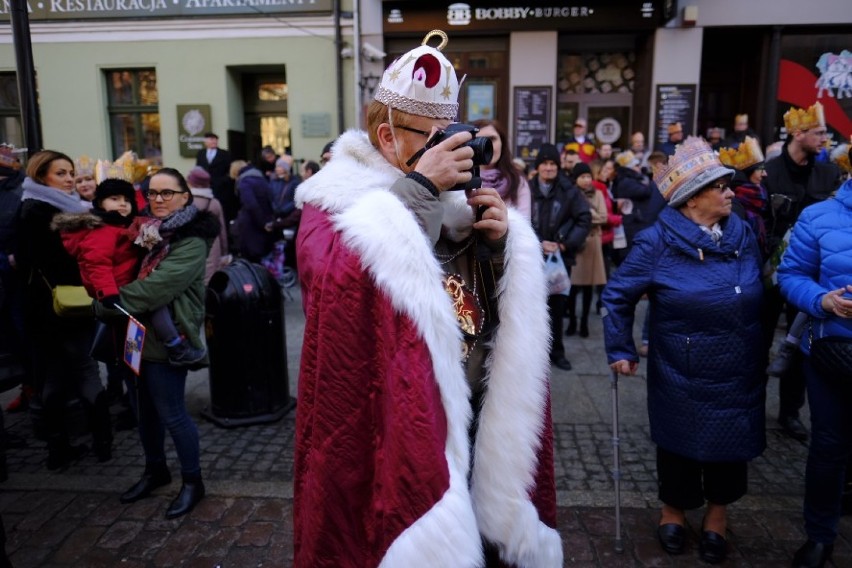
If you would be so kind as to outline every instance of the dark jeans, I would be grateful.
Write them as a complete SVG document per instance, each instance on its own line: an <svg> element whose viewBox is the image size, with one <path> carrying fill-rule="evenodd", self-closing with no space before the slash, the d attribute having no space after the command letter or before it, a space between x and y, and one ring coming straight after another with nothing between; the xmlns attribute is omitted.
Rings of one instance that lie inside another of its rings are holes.
<svg viewBox="0 0 852 568"><path fill-rule="evenodd" d="M801 354L797 349L787 370L779 380L779 417L791 417L798 418L799 412L805 401L805 380L802 368L802 359ZM795 318L797 311L795 307L785 304L779 288L776 286L764 294L763 330L766 353L764 368L768 363L768 357L772 344L778 319L782 313L786 313L787 331Z"/></svg>
<svg viewBox="0 0 852 568"><path fill-rule="evenodd" d="M740 499L747 492L747 462L700 462L657 447L657 468L660 500L667 505L683 510L700 508L706 501L719 505L727 505Z"/></svg>
<svg viewBox="0 0 852 568"><path fill-rule="evenodd" d="M841 499L848 460L852 454L852 390L843 387L839 380L819 376L806 356L803 366L806 381L810 410L812 431L807 462L804 507L805 526L808 537L814 541L826 544L833 543L837 536L837 528L841 513Z"/></svg>
<svg viewBox="0 0 852 568"><path fill-rule="evenodd" d="M557 294L548 296L548 303L552 340L550 351L550 356L551 362L565 357L565 351L563 341L563 317L568 301L567 296Z"/></svg>
<svg viewBox="0 0 852 568"><path fill-rule="evenodd" d="M168 431L173 441L181 466L181 473L185 476L196 476L201 474L200 461L199 437L197 427L188 413L185 404L185 388L187 369L145 360L142 364L140 378L132 377L128 389L130 393L131 403L138 417L140 439L145 453L146 465L164 464L166 460L165 447L165 432Z"/></svg>

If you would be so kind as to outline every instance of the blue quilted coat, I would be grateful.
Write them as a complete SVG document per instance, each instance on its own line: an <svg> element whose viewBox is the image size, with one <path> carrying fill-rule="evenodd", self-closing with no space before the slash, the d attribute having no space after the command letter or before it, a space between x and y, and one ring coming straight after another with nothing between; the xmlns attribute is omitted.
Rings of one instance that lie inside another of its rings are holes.
<svg viewBox="0 0 852 568"><path fill-rule="evenodd" d="M608 314L603 318L608 363L620 360L638 361L632 333L635 305L646 292L650 301L650 336L648 366L648 408L652 440L668 451L702 462L747 461L759 455L765 447L764 418L765 385L761 365L763 350L760 317L762 291L759 252L753 233L736 214L722 220L723 236L718 245L695 223L675 209L666 206L653 226L637 234L632 251L607 284L602 298Z"/></svg>
<svg viewBox="0 0 852 568"><path fill-rule="evenodd" d="M812 333L814 338L826 336L852 337L852 320L838 317L832 313L826 313L821 306L821 299L826 292L844 287L852 282L852 179L841 186L835 199L828 199L805 208L794 226L790 242L778 270L778 279L782 293L789 302L810 315L813 319ZM809 332L802 335L802 351L809 353ZM848 292L845 297L852 297Z"/></svg>

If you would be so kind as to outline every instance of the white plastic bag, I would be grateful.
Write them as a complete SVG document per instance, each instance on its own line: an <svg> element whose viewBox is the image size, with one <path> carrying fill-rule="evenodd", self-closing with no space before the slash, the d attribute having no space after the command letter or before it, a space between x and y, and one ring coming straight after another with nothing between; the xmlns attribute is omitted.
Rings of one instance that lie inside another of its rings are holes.
<svg viewBox="0 0 852 568"><path fill-rule="evenodd" d="M559 252L548 253L545 257L545 274L549 289L549 295L563 295L567 296L570 294L571 284L567 270Z"/></svg>

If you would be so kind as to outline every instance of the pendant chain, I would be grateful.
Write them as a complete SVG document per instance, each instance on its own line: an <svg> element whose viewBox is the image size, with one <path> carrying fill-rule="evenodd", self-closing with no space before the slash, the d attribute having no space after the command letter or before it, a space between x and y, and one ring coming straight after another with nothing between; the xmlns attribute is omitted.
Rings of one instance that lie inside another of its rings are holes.
<svg viewBox="0 0 852 568"><path fill-rule="evenodd" d="M472 235L467 238L467 241L460 249L453 253L445 255L435 252L435 255L438 260L440 265L444 265L456 259L470 248L474 241L474 236Z"/></svg>

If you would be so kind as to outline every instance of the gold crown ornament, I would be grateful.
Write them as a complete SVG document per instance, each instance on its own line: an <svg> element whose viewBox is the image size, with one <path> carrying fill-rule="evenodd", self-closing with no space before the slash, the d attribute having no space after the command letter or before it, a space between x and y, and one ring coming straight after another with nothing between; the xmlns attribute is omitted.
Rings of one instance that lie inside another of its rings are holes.
<svg viewBox="0 0 852 568"><path fill-rule="evenodd" d="M631 150L627 150L616 155L615 159L617 164L622 167L634 167L639 165L639 161Z"/></svg>
<svg viewBox="0 0 852 568"><path fill-rule="evenodd" d="M440 52L448 43L447 34L439 29L428 32L420 46L406 53L392 63L385 71L373 99L386 105L390 108L414 115L432 118L454 120L458 112L458 105L457 101L460 83L457 78L453 64ZM437 48L426 45L432 37L439 37L441 41Z"/></svg>
<svg viewBox="0 0 852 568"><path fill-rule="evenodd" d="M710 145L700 137L689 136L684 142L676 146L674 155L670 157L666 165L656 168L654 172L654 180L663 196L672 207L679 207L685 203L702 189L717 179L734 174L734 170L724 167Z"/></svg>
<svg viewBox="0 0 852 568"><path fill-rule="evenodd" d="M852 164L850 161L849 153L852 146L852 137L850 137L850 142L848 143L839 144L830 154L831 161L835 163L844 172L848 174L852 172Z"/></svg>
<svg viewBox="0 0 852 568"><path fill-rule="evenodd" d="M94 175L96 161L92 158L86 155L82 155L74 161L75 171L76 176Z"/></svg>
<svg viewBox="0 0 852 568"><path fill-rule="evenodd" d="M754 165L764 162L764 156L759 144L754 137L746 136L744 141L736 148L728 148L724 147L719 149L719 159L723 165L742 171Z"/></svg>
<svg viewBox="0 0 852 568"><path fill-rule="evenodd" d="M804 131L815 128L826 126L823 105L819 102L817 102L807 109L792 107L783 115L786 131L791 134L797 131Z"/></svg>

